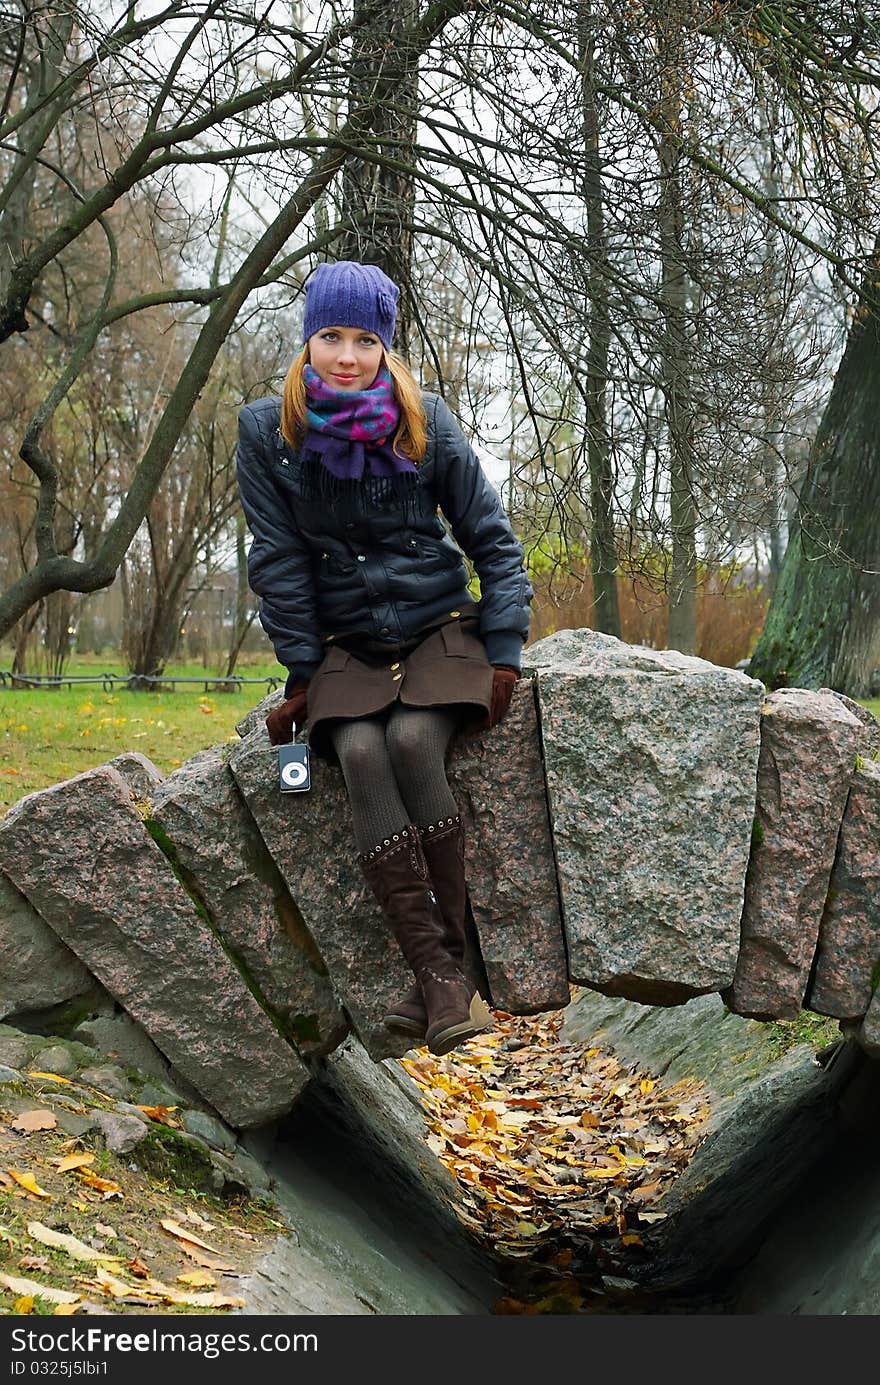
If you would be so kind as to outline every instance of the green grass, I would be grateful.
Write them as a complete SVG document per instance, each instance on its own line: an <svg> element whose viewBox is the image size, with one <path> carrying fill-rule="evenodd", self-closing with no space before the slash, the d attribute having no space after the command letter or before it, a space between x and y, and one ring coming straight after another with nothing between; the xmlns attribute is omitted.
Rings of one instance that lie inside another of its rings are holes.
<svg viewBox="0 0 880 1385"><path fill-rule="evenodd" d="M823 1048L841 1039L841 1031L838 1021L804 1009L794 1021L772 1022L767 1025L764 1033L772 1055L775 1059L799 1044L808 1044L817 1052Z"/></svg>
<svg viewBox="0 0 880 1385"><path fill-rule="evenodd" d="M128 670L125 658L119 650L107 650L99 654L91 653L73 654L66 664L61 678L76 674L100 674L106 671L127 676ZM286 670L272 659L271 654L250 653L240 657L236 669L236 674L246 677L286 676ZM200 659L176 659L166 667L168 676L195 676L212 680L222 676L226 659L210 662L207 667ZM7 645L0 645L0 669L10 671L13 661L13 650ZM28 666L28 671L45 676L49 671L44 658L35 656Z"/></svg>
<svg viewBox="0 0 880 1385"><path fill-rule="evenodd" d="M166 774L198 751L209 746L238 739L234 725L266 694L269 684L246 685L240 692L204 692L204 684L180 685L173 691L103 691L99 683L70 688L0 690L0 815L26 793L66 780L125 751L141 751ZM126 672L122 659L102 656L84 656L71 659L65 673ZM284 676L286 671L276 663L263 661L237 670L246 677ZM198 662L170 664L167 673L214 678L217 670L204 670ZM7 650L0 650L0 668L9 669L12 663Z"/></svg>

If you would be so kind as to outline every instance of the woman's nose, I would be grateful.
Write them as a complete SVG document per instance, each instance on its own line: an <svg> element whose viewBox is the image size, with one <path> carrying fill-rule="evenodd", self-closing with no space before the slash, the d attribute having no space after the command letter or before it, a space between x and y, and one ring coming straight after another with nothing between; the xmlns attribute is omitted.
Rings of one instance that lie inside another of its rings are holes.
<svg viewBox="0 0 880 1385"><path fill-rule="evenodd" d="M339 346L337 355L339 362L353 363L355 359L354 347L351 342L342 341Z"/></svg>

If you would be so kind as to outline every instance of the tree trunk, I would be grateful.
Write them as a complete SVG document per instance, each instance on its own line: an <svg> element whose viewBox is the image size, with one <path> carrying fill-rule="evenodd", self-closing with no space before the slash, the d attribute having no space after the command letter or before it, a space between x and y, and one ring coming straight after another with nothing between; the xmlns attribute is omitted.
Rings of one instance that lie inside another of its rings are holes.
<svg viewBox="0 0 880 1385"><path fill-rule="evenodd" d="M70 655L72 644L72 625L73 595L69 592L61 590L50 594L46 599L45 607L46 617L46 642L48 673L59 679Z"/></svg>
<svg viewBox="0 0 880 1385"><path fill-rule="evenodd" d="M589 276L590 319L587 352L587 397L586 420L590 490L590 557L596 630L620 638L621 628L617 589L617 553L613 519L614 479L607 419L607 389L610 324L607 284L604 271L608 253L604 214L600 157L597 100L594 79L594 44L591 0L579 0L577 16L577 29L585 152L583 194L586 205L590 263Z"/></svg>
<svg viewBox="0 0 880 1385"><path fill-rule="evenodd" d="M246 548L247 528L243 510L236 512L236 594L235 611L225 672L226 677L232 677L245 637L255 618L256 608L252 603L247 576L247 552Z"/></svg>
<svg viewBox="0 0 880 1385"><path fill-rule="evenodd" d="M815 688L829 686L856 698L880 695L880 366L880 306L874 289L863 292L825 412L817 431L783 563L762 633L748 670L771 688L787 685ZM880 268L880 239L868 283L876 282Z"/></svg>
<svg viewBox="0 0 880 1385"><path fill-rule="evenodd" d="M14 629L15 649L11 673L19 675L27 674L28 654L32 638L44 608L44 602L40 601L34 605L18 623Z"/></svg>
<svg viewBox="0 0 880 1385"><path fill-rule="evenodd" d="M767 505L765 520L768 543L770 590L776 589L785 549L784 512L785 469L783 465L784 431L781 423L779 393L775 379L779 378L779 349L774 346L769 360L762 400L762 409L765 446L763 465L763 485ZM763 306L766 320L770 328L767 337L772 339L772 330L781 318L780 280L783 258L779 229L769 224L764 231ZM763 132L768 152L768 167L764 182L765 193L775 206L780 194L776 132L768 118L767 129ZM758 566L757 560L755 564L757 582Z"/></svg>
<svg viewBox="0 0 880 1385"><path fill-rule="evenodd" d="M124 642L128 671L133 676L160 677L174 654L178 644L185 594L178 590L152 590L148 598L149 604L139 620L128 601L126 615L127 628ZM125 585L130 593L132 584L130 577Z"/></svg>
<svg viewBox="0 0 880 1385"><path fill-rule="evenodd" d="M25 60L25 110L34 114L22 124L17 140L14 161L3 182L0 210L0 303L8 296L14 265L25 255L32 229L32 208L35 192L34 170L37 159L52 133L58 118L57 107L48 97L61 78L65 52L71 38L75 15L73 6L68 13L46 11L39 54ZM15 331L26 331L29 325L22 310L13 325ZM31 14L19 19L23 27L34 20Z"/></svg>
<svg viewBox="0 0 880 1385"><path fill-rule="evenodd" d="M377 265L400 287L394 343L395 350L408 359L412 316L411 266L414 183L411 175L364 159L350 158L342 171L343 212L355 225L340 243L339 256ZM389 52L399 70L394 76L394 98L376 110L368 130L360 132L364 147L379 157L391 158L408 169L413 167L418 111L418 56L401 41L418 18L418 0L401 0L383 16L381 33L373 26L364 26L355 37L350 71L349 98L351 110L367 105L380 73L388 79ZM364 1L356 0L355 17Z"/></svg>
<svg viewBox="0 0 880 1385"><path fill-rule="evenodd" d="M661 35L660 53L663 64L659 152L661 188L658 212L661 262L661 292L664 306L661 376L665 400L670 472L670 518L672 557L669 596L668 646L685 653L696 652L696 514L692 489L693 461L693 420L686 327L687 281L684 261L681 174L681 84L685 75L682 67L680 33L674 16L669 16L669 30Z"/></svg>

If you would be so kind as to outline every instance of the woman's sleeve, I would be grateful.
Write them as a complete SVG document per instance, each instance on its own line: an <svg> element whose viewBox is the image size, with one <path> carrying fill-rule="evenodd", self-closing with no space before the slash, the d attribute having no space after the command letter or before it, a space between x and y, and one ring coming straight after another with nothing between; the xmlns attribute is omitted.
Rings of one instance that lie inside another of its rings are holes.
<svg viewBox="0 0 880 1385"><path fill-rule="evenodd" d="M286 500L267 468L265 444L253 409L246 405L239 411L239 431L236 466L240 498L253 539L248 554L248 580L252 591L260 597L259 618L280 663L289 669L289 682L311 678L322 659L313 571L309 552Z"/></svg>
<svg viewBox="0 0 880 1385"><path fill-rule="evenodd" d="M524 567L524 552L500 500L452 412L442 399L437 399L435 417L435 477L440 504L457 543L472 562L480 581L480 633L490 662L518 668L529 628L530 605L534 592Z"/></svg>

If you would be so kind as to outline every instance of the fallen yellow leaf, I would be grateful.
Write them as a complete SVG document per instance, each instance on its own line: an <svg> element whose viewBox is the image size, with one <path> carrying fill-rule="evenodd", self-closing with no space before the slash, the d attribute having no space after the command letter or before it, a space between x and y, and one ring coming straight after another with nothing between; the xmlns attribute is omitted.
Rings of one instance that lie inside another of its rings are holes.
<svg viewBox="0 0 880 1385"><path fill-rule="evenodd" d="M52 1195L38 1185L33 1175L27 1172L21 1173L14 1169L10 1168L7 1173L22 1187L32 1195L41 1198L51 1200Z"/></svg>
<svg viewBox="0 0 880 1385"><path fill-rule="evenodd" d="M51 1072L32 1070L26 1074L30 1077L52 1080L65 1085L72 1085L71 1079Z"/></svg>
<svg viewBox="0 0 880 1385"><path fill-rule="evenodd" d="M61 1303L56 1306L54 1310L54 1315L72 1315L76 1313L79 1303L79 1299L71 1303Z"/></svg>
<svg viewBox="0 0 880 1385"><path fill-rule="evenodd" d="M36 1221L27 1224L28 1235L42 1243L62 1250L74 1258L90 1262L105 1262L118 1261L122 1257L101 1251L89 1246L74 1236L58 1232Z"/></svg>
<svg viewBox="0 0 880 1385"><path fill-rule="evenodd" d="M176 1276L176 1280L189 1286L197 1288L203 1287L208 1288L216 1287L217 1281L210 1273L204 1270L199 1270Z"/></svg>
<svg viewBox="0 0 880 1385"><path fill-rule="evenodd" d="M102 1178L87 1169L79 1169L79 1178L89 1186L94 1188L103 1193L105 1198L122 1195L122 1190L119 1184L107 1179Z"/></svg>
<svg viewBox="0 0 880 1385"><path fill-rule="evenodd" d="M199 1247L213 1255L221 1255L221 1252L181 1226L172 1219L160 1219L160 1225L171 1235L180 1240Z"/></svg>
<svg viewBox="0 0 880 1385"><path fill-rule="evenodd" d="M185 1242L180 1242L179 1250L195 1263L210 1271L221 1273L235 1272L234 1267L218 1259L206 1255L194 1245L190 1245Z"/></svg>
<svg viewBox="0 0 880 1385"><path fill-rule="evenodd" d="M100 1270L96 1273L95 1282L115 1297L133 1297L153 1302L157 1300L200 1307L237 1307L244 1306L244 1299L225 1295L219 1292L209 1292L203 1293L178 1291L158 1280L149 1279L144 1282L143 1286L127 1284Z"/></svg>
<svg viewBox="0 0 880 1385"><path fill-rule="evenodd" d="M92 1153L75 1153L63 1157L56 1166L58 1172L63 1173L78 1168L86 1166L94 1161L95 1155Z"/></svg>
<svg viewBox="0 0 880 1385"><path fill-rule="evenodd" d="M176 1291L169 1286L159 1285L157 1281L152 1281L156 1292L161 1294L162 1299L167 1302L182 1304L199 1307L213 1307L217 1308L228 1307L242 1307L246 1304L244 1298L227 1295L219 1291L206 1293Z"/></svg>
<svg viewBox="0 0 880 1385"><path fill-rule="evenodd" d="M541 1234L541 1228L531 1222L520 1220L515 1223L512 1229L513 1233L519 1236L533 1236Z"/></svg>
<svg viewBox="0 0 880 1385"><path fill-rule="evenodd" d="M0 1272L0 1284L4 1285L14 1293L31 1296L55 1303L71 1303L77 1301L81 1296L75 1293Z"/></svg>
<svg viewBox="0 0 880 1385"><path fill-rule="evenodd" d="M172 1119L169 1114L179 1108L176 1106L166 1106L162 1105L152 1106L141 1105L136 1108L141 1110L152 1119L167 1126L180 1128L180 1122Z"/></svg>
<svg viewBox="0 0 880 1385"><path fill-rule="evenodd" d="M114 1297L130 1297L155 1303L157 1300L155 1294L147 1288L118 1279L105 1270L99 1265L96 1270L94 1278L91 1282Z"/></svg>
<svg viewBox="0 0 880 1385"><path fill-rule="evenodd" d="M208 1220L194 1209L188 1207L183 1214L183 1219L191 1224L198 1226L204 1230L211 1231L215 1229L215 1225ZM240 1234L240 1229L236 1227L230 1228ZM247 1235L250 1233L242 1233Z"/></svg>

